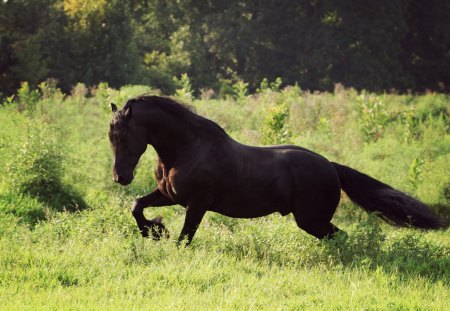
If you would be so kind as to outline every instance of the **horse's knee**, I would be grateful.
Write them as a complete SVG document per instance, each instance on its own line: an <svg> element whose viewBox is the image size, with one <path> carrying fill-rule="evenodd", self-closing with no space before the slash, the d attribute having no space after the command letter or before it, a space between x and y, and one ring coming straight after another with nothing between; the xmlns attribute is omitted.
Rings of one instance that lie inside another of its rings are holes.
<svg viewBox="0 0 450 311"><path fill-rule="evenodd" d="M130 209L130 210L133 215L133 216L137 216L143 214L143 208L141 204L140 205L139 200L134 200L134 201Z"/></svg>

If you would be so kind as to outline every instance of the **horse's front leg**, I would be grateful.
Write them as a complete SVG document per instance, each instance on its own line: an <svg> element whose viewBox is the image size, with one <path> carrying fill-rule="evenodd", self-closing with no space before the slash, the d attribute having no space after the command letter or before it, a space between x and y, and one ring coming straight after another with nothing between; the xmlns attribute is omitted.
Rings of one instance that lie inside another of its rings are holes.
<svg viewBox="0 0 450 311"><path fill-rule="evenodd" d="M186 240L186 245L190 244L200 224L203 217L208 209L209 209L211 200L204 198L201 202L188 204L186 211L185 221L180 235L178 240L178 244L179 244Z"/></svg>
<svg viewBox="0 0 450 311"><path fill-rule="evenodd" d="M146 207L156 207L174 205L174 202L165 196L157 189L149 194L139 198L135 200L132 206L131 211L137 223L139 229L143 237L149 237L149 230L151 230L153 238L157 241L163 234L168 236L168 231L162 223L162 217L158 217L151 220L146 219L143 212Z"/></svg>

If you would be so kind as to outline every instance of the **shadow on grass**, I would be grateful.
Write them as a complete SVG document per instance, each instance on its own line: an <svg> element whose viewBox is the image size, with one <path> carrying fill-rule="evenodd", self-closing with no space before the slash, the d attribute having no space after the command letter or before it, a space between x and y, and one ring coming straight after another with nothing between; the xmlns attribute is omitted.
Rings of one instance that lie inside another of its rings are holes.
<svg viewBox="0 0 450 311"><path fill-rule="evenodd" d="M441 282L450 286L450 249L448 243L443 237L447 232L427 234L423 230L411 229L391 229L373 214L369 217L352 225L348 230L348 234L338 234L335 239L320 241L299 231L298 235L290 230L281 230L276 234L265 235L260 233L261 228L246 230L234 239L224 241L225 237L221 235L210 242L219 244L218 249L236 258L248 258L275 266L297 268L309 268L342 269L350 271L358 270L370 272L376 272L381 271L385 273L395 275L399 280L412 281L419 277L428 280L433 283Z"/></svg>
<svg viewBox="0 0 450 311"><path fill-rule="evenodd" d="M449 226L450 222L450 206L446 204L432 204L430 205L429 205L432 210L435 211L444 222L447 228Z"/></svg>
<svg viewBox="0 0 450 311"><path fill-rule="evenodd" d="M49 215L56 212L74 212L82 210L88 207L82 196L69 186L58 183L57 186L52 189L52 192L47 192L44 194L19 193L13 192L0 193L0 213L4 213L11 214L19 218L21 222L33 227L40 221L48 219Z"/></svg>
<svg viewBox="0 0 450 311"><path fill-rule="evenodd" d="M397 274L402 278L424 277L434 282L441 280L446 284L450 285L450 252L449 245L444 245L439 242L435 242L425 236L425 230L411 228L394 230L387 235L382 231L381 226L385 226L382 221L374 214L368 214L348 203L346 208L341 208L339 216L347 222L351 219L356 220L357 228L346 236L342 235L333 240L324 241L323 245L326 255L346 267L357 267L372 270L382 267L383 271ZM448 231L450 219L450 206L443 204L429 204L430 208L440 216L446 226L439 231Z"/></svg>
<svg viewBox="0 0 450 311"><path fill-rule="evenodd" d="M397 274L402 279L408 279L415 278L419 276L427 279L433 282L441 281L445 284L450 285L450 253L447 245L432 241L425 236L421 230L413 229L406 229L394 231L392 235L386 236L377 224L369 222L358 224L356 230L346 237L342 236L334 240L324 241L325 254L340 263L346 268L362 268L374 271L380 268L385 272Z"/></svg>

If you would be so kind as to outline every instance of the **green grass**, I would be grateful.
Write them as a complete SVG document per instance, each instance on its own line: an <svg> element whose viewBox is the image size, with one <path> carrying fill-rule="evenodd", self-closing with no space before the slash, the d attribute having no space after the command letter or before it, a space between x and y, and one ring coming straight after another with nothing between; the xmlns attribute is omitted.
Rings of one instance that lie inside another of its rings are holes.
<svg viewBox="0 0 450 311"><path fill-rule="evenodd" d="M108 209L82 212L78 215L65 214L38 226L32 231L12 225L2 229L0 261L2 265L0 295L3 306L9 309L19 306L23 309L47 308L54 309L101 309L105 307L115 309L151 309L155 308L200 309L266 309L281 308L358 309L428 309L444 310L449 301L448 242L444 233L419 233L408 230L391 230L382 241L374 238L368 240L362 228L350 228L351 240L347 245L335 245L331 242L319 242L298 230L293 222L277 216L251 221L239 221L232 232L224 225L209 218L204 222L192 247L179 250L171 240L156 242L139 238L126 210L120 208L108 215ZM174 233L183 219L180 212L168 220L169 227ZM340 249L349 253L340 253Z"/></svg>
<svg viewBox="0 0 450 311"><path fill-rule="evenodd" d="M184 210L180 207L146 209L147 218L162 215L172 237L158 242L141 238L129 210L134 197L149 192L155 186L153 167L156 156L151 150L141 159L133 184L128 187L116 186L111 179L112 158L107 136L109 117L109 102L121 103L130 97L150 90L142 86L129 86L117 91L101 86L94 96L86 97L78 92L64 98L57 90L49 90L49 95L30 104L22 101L0 109L0 303L2 310L68 309L73 310L107 309L128 310L178 309L185 310L236 309L271 310L275 309L364 310L446 310L450 302L450 231L427 231L394 228L363 212L344 198L333 221L350 235L333 241L319 241L297 228L292 217L275 215L253 220L238 220L208 212L190 248L177 248L174 242L184 221ZM331 160L350 165L423 200L444 217L450 215L450 147L448 97L436 94L420 96L374 95L371 100L381 102L376 115L361 110L372 104L351 90L340 90L333 94L308 94L291 87L280 92L271 91L238 100L196 100L192 102L198 112L218 122L235 138L243 142L257 144L264 140L263 133L269 129L278 104L290 109L283 128L290 131L292 141L327 156Z"/></svg>

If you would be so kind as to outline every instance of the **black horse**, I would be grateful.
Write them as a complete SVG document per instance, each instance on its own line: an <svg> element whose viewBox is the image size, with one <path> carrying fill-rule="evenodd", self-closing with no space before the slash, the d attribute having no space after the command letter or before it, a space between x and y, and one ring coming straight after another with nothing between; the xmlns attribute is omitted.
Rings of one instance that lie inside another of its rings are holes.
<svg viewBox="0 0 450 311"><path fill-rule="evenodd" d="M377 212L381 217L398 225L429 229L441 228L445 225L425 204L387 185L349 167L331 162L316 153L297 146L289 145L258 147L244 145L230 138L222 128L215 123L194 113L191 109L168 98L153 96L141 96L128 101L120 112L112 103L113 119L110 124L109 136L114 154L113 179L124 186L132 182L134 169L148 145L152 145L160 158L155 175L159 186L153 192L137 199L133 205L132 211L142 236L147 237L150 229L156 240L165 229L160 218L148 220L143 215L144 208L152 206L166 206L178 204L186 208L186 218L178 241L185 239L190 243L206 211L214 211L230 217L251 218L263 216L276 212L284 216L292 212L299 227L319 239L332 237L340 230L330 222L340 201L341 189L345 191L351 200L370 212Z"/></svg>

